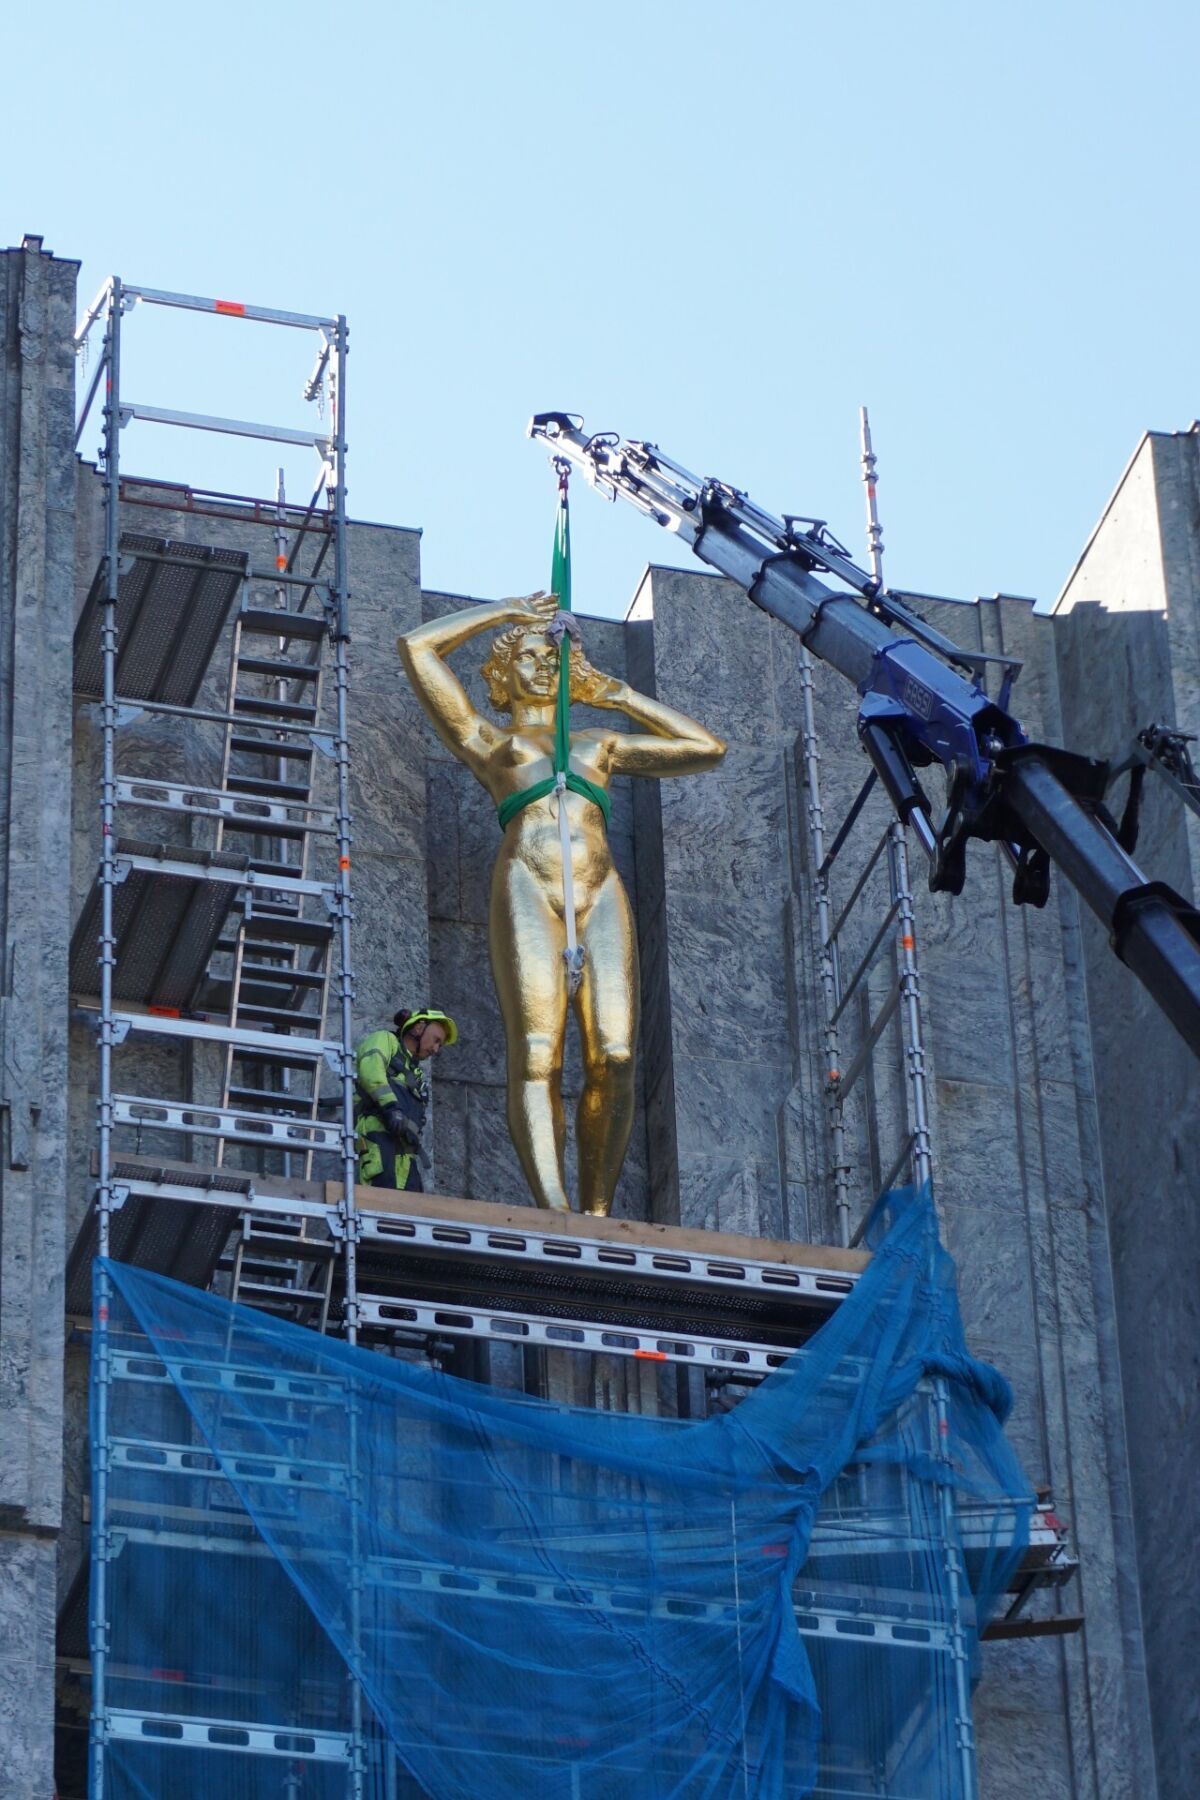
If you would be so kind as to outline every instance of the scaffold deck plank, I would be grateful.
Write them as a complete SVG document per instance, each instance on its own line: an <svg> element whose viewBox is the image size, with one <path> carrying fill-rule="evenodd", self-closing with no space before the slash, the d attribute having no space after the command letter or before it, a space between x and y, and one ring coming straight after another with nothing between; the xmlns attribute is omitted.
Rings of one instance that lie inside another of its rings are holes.
<svg viewBox="0 0 1200 1800"><path fill-rule="evenodd" d="M202 879L206 870L214 866L233 873L247 870L247 857L233 853L217 853L178 847L170 850L171 870L145 867L159 847L125 839L117 844L117 860L137 858L113 889L114 955L113 998L120 1002L186 1008L203 979L238 890L235 881ZM88 997L99 995L98 939L100 934L102 887L97 875L72 935L68 984L73 995ZM195 879L179 872L181 866L194 865Z"/></svg>
<svg viewBox="0 0 1200 1800"><path fill-rule="evenodd" d="M133 1193L110 1215L111 1253L114 1257L197 1286L207 1286L230 1233L237 1225L251 1178L235 1171L195 1169L192 1182L207 1195L210 1205L198 1205L176 1199L152 1199ZM68 1260L66 1284L66 1312L85 1316L91 1313L91 1270L97 1246L97 1219L94 1201L82 1224ZM116 1162L112 1171L118 1188L125 1180L145 1176L145 1165Z"/></svg>
<svg viewBox="0 0 1200 1800"><path fill-rule="evenodd" d="M383 1220L423 1220L436 1225L480 1226L569 1243L591 1239L610 1249L642 1250L664 1258L673 1255L705 1260L714 1267L778 1266L780 1277L767 1285L791 1286L787 1270L804 1269L857 1277L869 1264L869 1253L832 1246L744 1236L616 1217L542 1210L532 1206L515 1206L430 1193L411 1193L359 1185L355 1191L355 1204L360 1213L378 1215ZM341 1199L340 1183L327 1183L327 1197L332 1205Z"/></svg>
<svg viewBox="0 0 1200 1800"><path fill-rule="evenodd" d="M249 561L246 553L225 548L188 544L123 531L119 540L120 566L116 607L117 649L116 690L123 698L161 701L188 706L195 700L222 630L245 577ZM76 627L74 646L74 692L95 699L103 694L102 618L107 575L101 562Z"/></svg>

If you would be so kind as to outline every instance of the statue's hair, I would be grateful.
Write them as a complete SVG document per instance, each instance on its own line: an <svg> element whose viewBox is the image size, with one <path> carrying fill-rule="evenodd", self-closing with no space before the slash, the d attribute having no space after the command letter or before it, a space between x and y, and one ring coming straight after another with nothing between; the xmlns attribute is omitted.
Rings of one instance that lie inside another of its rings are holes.
<svg viewBox="0 0 1200 1800"><path fill-rule="evenodd" d="M492 642L487 660L483 663L481 672L487 684L491 704L499 712L511 711L512 703L508 685L508 677L513 659L521 643L537 624L518 624L500 633ZM586 662L583 649L572 641L570 653L570 687L572 700L579 697L578 689L583 679Z"/></svg>

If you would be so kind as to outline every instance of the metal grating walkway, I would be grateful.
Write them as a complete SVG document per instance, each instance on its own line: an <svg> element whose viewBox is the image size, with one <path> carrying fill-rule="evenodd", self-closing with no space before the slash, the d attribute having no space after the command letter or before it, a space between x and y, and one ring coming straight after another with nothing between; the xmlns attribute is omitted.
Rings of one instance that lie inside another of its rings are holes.
<svg viewBox="0 0 1200 1800"><path fill-rule="evenodd" d="M113 999L130 1003L177 1008L187 1007L205 975L238 890L237 876L249 867L246 856L174 847L169 852L173 872L150 866L168 854L158 845L120 839L116 852L118 879L113 891L113 921L115 940ZM74 995L91 996L99 994L98 942L101 928L102 885L98 874L73 933L70 952L69 987ZM176 872L181 864L195 866L194 879ZM222 871L227 879L211 879L209 871Z"/></svg>
<svg viewBox="0 0 1200 1800"><path fill-rule="evenodd" d="M126 532L120 536L119 580L115 622L118 636L115 691L124 698L189 706L194 702L222 630L249 568L246 553L218 547L192 545ZM103 695L102 617L107 573L102 559L75 630L73 691L95 699Z"/></svg>
<svg viewBox="0 0 1200 1800"><path fill-rule="evenodd" d="M208 1198L210 1204L198 1204L181 1199L149 1199L133 1192L113 1210L111 1221L111 1255L192 1285L207 1288L231 1232L237 1228L252 1180L234 1171L196 1170L190 1174L173 1169L169 1173L171 1182L197 1188L197 1199ZM66 1282L66 1312L88 1317L92 1310L92 1262L97 1253L98 1223L95 1205L90 1207L69 1257ZM148 1172L144 1162L117 1163L113 1167L113 1182L119 1190L125 1182L144 1182Z"/></svg>

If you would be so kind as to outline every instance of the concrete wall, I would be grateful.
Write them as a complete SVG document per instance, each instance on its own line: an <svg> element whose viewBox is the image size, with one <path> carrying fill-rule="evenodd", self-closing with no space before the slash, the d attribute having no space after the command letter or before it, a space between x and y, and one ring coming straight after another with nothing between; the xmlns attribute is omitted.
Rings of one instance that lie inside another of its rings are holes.
<svg viewBox="0 0 1200 1800"><path fill-rule="evenodd" d="M1200 1477L1200 1307L1195 1276L1200 1263L1200 1081L1195 1063L1142 989L1109 951L1102 928L1089 917L1084 920L1081 947L1096 1073L1100 1154L1112 1258L1141 1599L1160 1794L1167 1800L1183 1800L1200 1790L1200 1702L1193 1674L1200 1659L1200 1630L1194 1600L1200 1581L1200 1555L1195 1527ZM1200 733L1200 435L1195 427L1186 433L1146 435L1057 603L1055 621L1065 742L1089 754L1120 758L1139 729L1153 722ZM1146 784L1138 862L1193 901L1200 899L1200 821L1153 777Z"/></svg>
<svg viewBox="0 0 1200 1800"><path fill-rule="evenodd" d="M73 414L74 360L70 346L77 266L43 253L40 239L26 239L21 248L0 253L0 924L0 1029L2 1033L0 1164L0 1745L0 1785L11 1800L49 1800L53 1792L53 1683L55 1615L55 1543L61 1508L67 1054L65 1028L69 923L65 868L69 826L71 600L74 548Z"/></svg>

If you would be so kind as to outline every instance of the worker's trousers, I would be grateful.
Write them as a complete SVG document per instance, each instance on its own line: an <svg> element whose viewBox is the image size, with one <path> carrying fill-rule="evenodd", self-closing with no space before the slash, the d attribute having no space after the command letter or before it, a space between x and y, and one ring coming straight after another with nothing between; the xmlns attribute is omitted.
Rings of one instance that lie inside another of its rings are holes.
<svg viewBox="0 0 1200 1800"><path fill-rule="evenodd" d="M360 1120L357 1127L358 1178L359 1184L421 1193L423 1186L418 1158L412 1152L401 1148L387 1131L379 1115L370 1115Z"/></svg>

